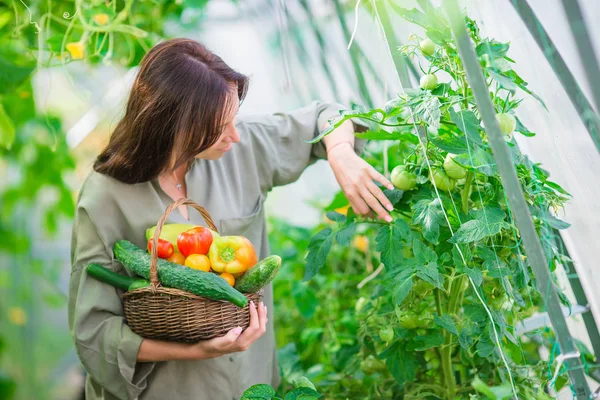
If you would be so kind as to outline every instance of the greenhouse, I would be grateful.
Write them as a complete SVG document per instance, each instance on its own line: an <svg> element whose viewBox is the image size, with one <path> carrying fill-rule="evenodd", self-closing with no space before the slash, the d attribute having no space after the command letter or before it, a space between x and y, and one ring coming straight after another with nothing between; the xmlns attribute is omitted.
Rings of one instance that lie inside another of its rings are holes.
<svg viewBox="0 0 600 400"><path fill-rule="evenodd" d="M0 7L0 400L237 400L600 399L600 274L598 270L600 219L595 200L600 198L600 3L594 0L7 0Z"/></svg>

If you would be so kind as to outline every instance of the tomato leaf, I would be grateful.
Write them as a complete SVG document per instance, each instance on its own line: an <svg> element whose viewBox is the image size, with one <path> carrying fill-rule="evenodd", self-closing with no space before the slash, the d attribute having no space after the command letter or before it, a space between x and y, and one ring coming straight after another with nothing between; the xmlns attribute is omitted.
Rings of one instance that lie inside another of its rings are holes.
<svg viewBox="0 0 600 400"><path fill-rule="evenodd" d="M423 121L433 128L438 129L440 126L440 122L441 114L440 107L441 105L439 99L435 96L428 92L424 99L415 107L414 112L415 117L419 120Z"/></svg>
<svg viewBox="0 0 600 400"><path fill-rule="evenodd" d="M480 286L483 282L483 277L482 273L479 269L475 268L473 268L465 267L464 270L467 275L471 278L473 282L476 286Z"/></svg>
<svg viewBox="0 0 600 400"><path fill-rule="evenodd" d="M334 211L330 211L326 213L326 217L330 220L334 222L345 222L346 220L346 216L338 212Z"/></svg>
<svg viewBox="0 0 600 400"><path fill-rule="evenodd" d="M313 278L324 265L331 248L333 240L333 232L331 228L325 228L314 236L311 240L308 246L308 253L306 259L306 266L304 280L307 281Z"/></svg>
<svg viewBox="0 0 600 400"><path fill-rule="evenodd" d="M434 323L439 326L445 329L451 333L455 335L458 335L458 329L457 329L455 321L453 320L451 315L447 314L440 316L436 314L434 314Z"/></svg>
<svg viewBox="0 0 600 400"><path fill-rule="evenodd" d="M535 133L528 130L521 122L519 118L515 116L516 122L516 126L515 131L516 131L527 137L531 137L535 136Z"/></svg>
<svg viewBox="0 0 600 400"><path fill-rule="evenodd" d="M351 223L341 228L341 229L336 232L335 241L341 246L346 246L350 245L351 238L352 238L355 232L357 227L357 223Z"/></svg>
<svg viewBox="0 0 600 400"><path fill-rule="evenodd" d="M429 21L426 15L422 12L415 8L409 10L398 6L394 2L390 2L389 4L395 12L408 21L416 24L422 27L427 29L429 26Z"/></svg>
<svg viewBox="0 0 600 400"><path fill-rule="evenodd" d="M432 348L441 346L444 342L444 338L443 334L441 330L436 329L432 331L430 330L427 335L418 336L414 339L418 343L414 350L423 351Z"/></svg>
<svg viewBox="0 0 600 400"><path fill-rule="evenodd" d="M314 400L318 399L323 396L311 388L307 387L299 387L294 389L285 396L284 400Z"/></svg>
<svg viewBox="0 0 600 400"><path fill-rule="evenodd" d="M383 191L383 192L386 197L392 204L394 206L402 199L404 192L400 190L396 189L391 190L387 189Z"/></svg>
<svg viewBox="0 0 600 400"><path fill-rule="evenodd" d="M413 283L413 275L410 269L406 269L401 272L392 282L388 285L392 287L392 300L395 305L400 305L408 295L412 289Z"/></svg>
<svg viewBox="0 0 600 400"><path fill-rule="evenodd" d="M476 48L476 54L480 57L486 54L492 59L497 58L504 58L509 48L510 47L508 43L502 43L495 40L483 40Z"/></svg>
<svg viewBox="0 0 600 400"><path fill-rule="evenodd" d="M271 400L276 393L274 389L270 385L264 384L258 384L252 386L245 391L242 396L240 400Z"/></svg>
<svg viewBox="0 0 600 400"><path fill-rule="evenodd" d="M397 341L385 349L379 356L380 359L385 360L388 369L398 384L402 385L407 382L412 382L415 378L417 369L419 366L414 352L407 351L404 343Z"/></svg>
<svg viewBox="0 0 600 400"><path fill-rule="evenodd" d="M379 230L376 237L376 250L381 252L381 262L385 265L386 269L391 270L400 266L401 264L402 256L401 251L403 238L408 238L410 234L410 228L404 220L400 219L396 219L393 224L384 225Z"/></svg>
<svg viewBox="0 0 600 400"><path fill-rule="evenodd" d="M469 331L463 328L458 336L459 345L460 344L465 350L469 351L471 347L473 344L473 337Z"/></svg>
<svg viewBox="0 0 600 400"><path fill-rule="evenodd" d="M429 141L440 149L448 152L454 154L460 154L469 152L465 138L463 137L454 136L450 134L444 134L436 137L431 137Z"/></svg>
<svg viewBox="0 0 600 400"><path fill-rule="evenodd" d="M356 133L355 137L359 139L370 140L397 140L409 142L414 144L418 144L420 139L410 131L401 131L389 132L382 130L379 131L369 131L361 133Z"/></svg>
<svg viewBox="0 0 600 400"><path fill-rule="evenodd" d="M463 223L453 237L448 241L451 243L467 243L476 242L486 237L496 235L503 229L511 228L504 220L507 215L499 208L488 207L477 210L471 210L470 215L475 219Z"/></svg>
<svg viewBox="0 0 600 400"><path fill-rule="evenodd" d="M440 290L444 290L444 280L443 276L439 273L438 266L436 262L429 262L428 264L422 265L417 266L417 276L425 281L429 282Z"/></svg>
<svg viewBox="0 0 600 400"><path fill-rule="evenodd" d="M449 110L450 118L464 134L465 134L469 141L471 141L479 145L483 144L479 131L480 131L480 122L472 111L468 110L462 110L458 113L454 111L451 107Z"/></svg>
<svg viewBox="0 0 600 400"><path fill-rule="evenodd" d="M440 225L444 224L445 220L443 215L441 203L437 197L433 199L427 199L419 200L413 207L412 223L421 226L423 230L422 233L424 238L429 242L435 244L438 242Z"/></svg>
<svg viewBox="0 0 600 400"><path fill-rule="evenodd" d="M293 281L291 293L298 310L302 316L306 319L311 318L314 314L319 303L317 298L313 290L305 282Z"/></svg>

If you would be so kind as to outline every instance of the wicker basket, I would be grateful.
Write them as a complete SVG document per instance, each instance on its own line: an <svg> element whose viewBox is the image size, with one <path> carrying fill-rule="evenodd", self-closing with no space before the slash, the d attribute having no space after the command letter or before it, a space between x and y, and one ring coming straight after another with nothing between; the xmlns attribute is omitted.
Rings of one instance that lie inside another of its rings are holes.
<svg viewBox="0 0 600 400"><path fill-rule="evenodd" d="M160 219L154 234L151 257L150 276L151 286L126 292L122 296L125 317L130 328L139 335L145 338L184 342L194 342L225 335L229 330L239 326L245 329L249 326L250 319L249 304L245 308L241 308L227 301L215 301L178 289L162 287L158 278L157 265L157 241L167 218L173 210L182 205L190 205L200 212L210 229L218 231L212 219L206 210L191 200L182 198L169 205ZM256 293L244 295L250 300L254 300L256 308L263 295L263 290Z"/></svg>

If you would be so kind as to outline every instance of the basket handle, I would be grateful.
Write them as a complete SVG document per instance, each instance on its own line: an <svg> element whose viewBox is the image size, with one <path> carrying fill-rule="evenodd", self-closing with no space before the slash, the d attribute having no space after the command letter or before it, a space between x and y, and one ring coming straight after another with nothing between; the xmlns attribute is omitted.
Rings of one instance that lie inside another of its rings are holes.
<svg viewBox="0 0 600 400"><path fill-rule="evenodd" d="M207 210L190 199L184 198L180 198L168 206L158 222L153 238L153 242L151 255L150 272L151 289L154 291L160 283L158 279L157 267L158 239L161 233L164 224L171 212L182 205L186 205L191 206L199 212L211 230L218 232L218 231L210 215Z"/></svg>

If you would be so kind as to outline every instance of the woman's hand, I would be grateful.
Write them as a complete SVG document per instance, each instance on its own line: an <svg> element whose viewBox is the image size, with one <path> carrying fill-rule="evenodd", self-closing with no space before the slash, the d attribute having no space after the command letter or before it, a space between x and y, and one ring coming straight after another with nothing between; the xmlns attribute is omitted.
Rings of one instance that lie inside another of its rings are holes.
<svg viewBox="0 0 600 400"><path fill-rule="evenodd" d="M253 302L251 302L249 307L250 311L250 325L242 334L242 329L238 327L231 330L224 336L208 340L204 340L192 345L192 351L197 354L199 359L213 358L228 354L247 350L253 342L254 342L266 332L267 318L267 309L263 302L260 302L257 310Z"/></svg>
<svg viewBox="0 0 600 400"><path fill-rule="evenodd" d="M388 212L393 210L393 206L380 189L373 181L379 182L390 190L394 188L390 181L360 157L356 155L350 142L344 142L336 145L328 151L328 160L339 184L349 201L355 213L359 215L369 215L373 210L382 219L388 222L393 221Z"/></svg>

